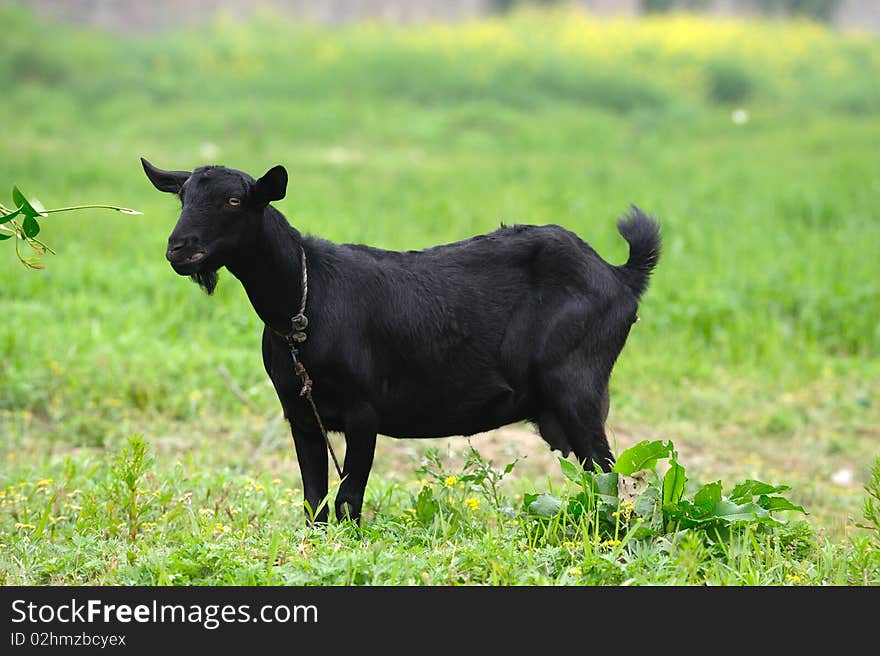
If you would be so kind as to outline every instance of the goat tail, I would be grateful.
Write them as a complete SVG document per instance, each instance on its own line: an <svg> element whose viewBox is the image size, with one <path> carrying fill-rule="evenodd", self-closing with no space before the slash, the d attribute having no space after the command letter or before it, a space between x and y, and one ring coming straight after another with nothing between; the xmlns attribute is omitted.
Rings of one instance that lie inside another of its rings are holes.
<svg viewBox="0 0 880 656"><path fill-rule="evenodd" d="M657 264L660 256L661 245L660 228L659 223L653 218L645 214L636 205L631 205L629 213L618 221L617 226L620 233L629 244L630 248L629 258L623 266L616 267L624 282L633 292L638 297L642 296L647 287L651 273Z"/></svg>

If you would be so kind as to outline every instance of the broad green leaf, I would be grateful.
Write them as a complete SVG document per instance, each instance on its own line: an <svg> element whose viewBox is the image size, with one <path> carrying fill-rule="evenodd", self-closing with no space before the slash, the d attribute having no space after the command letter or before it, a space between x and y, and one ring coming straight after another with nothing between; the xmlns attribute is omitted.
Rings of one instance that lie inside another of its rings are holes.
<svg viewBox="0 0 880 656"><path fill-rule="evenodd" d="M537 499L539 495L535 493L525 493L523 496L522 506L522 510L527 513L529 512L529 505Z"/></svg>
<svg viewBox="0 0 880 656"><path fill-rule="evenodd" d="M37 213L39 215L44 217L48 215L44 206L36 197L32 197L28 200L31 206Z"/></svg>
<svg viewBox="0 0 880 656"><path fill-rule="evenodd" d="M657 489L653 487L649 487L635 500L634 509L635 516L644 520L641 527L635 537L642 537L646 535L660 531L662 529L663 515L661 507L659 493Z"/></svg>
<svg viewBox="0 0 880 656"><path fill-rule="evenodd" d="M696 518L705 512L696 508L686 499L681 499L678 504L663 504L661 509L665 519L672 523L679 523L682 527L693 524L684 522L690 522L692 517Z"/></svg>
<svg viewBox="0 0 880 656"><path fill-rule="evenodd" d="M616 499L618 494L618 473L614 472L608 472L610 473L593 474L592 476L596 486L595 486L598 493L603 496L612 497Z"/></svg>
<svg viewBox="0 0 880 656"><path fill-rule="evenodd" d="M17 186L13 186L12 190L12 194L13 204L17 207L21 208L26 201L24 196Z"/></svg>
<svg viewBox="0 0 880 656"><path fill-rule="evenodd" d="M543 517L552 517L557 514L562 506L562 501L558 498L548 493L544 493L539 495L528 505L528 509L531 514Z"/></svg>
<svg viewBox="0 0 880 656"><path fill-rule="evenodd" d="M705 519L719 519L728 522L751 521L770 518L769 512L755 503L751 502L743 504L737 504L729 500L723 500L716 504L710 513Z"/></svg>
<svg viewBox="0 0 880 656"><path fill-rule="evenodd" d="M433 522L434 516L439 508L439 504L434 497L433 492L429 487L425 486L422 489L417 499L416 506L416 516L422 524L427 525Z"/></svg>
<svg viewBox="0 0 880 656"><path fill-rule="evenodd" d="M628 476L637 471L644 469L653 469L658 459L671 457L673 450L673 445L671 441L665 442L659 440L651 441L646 440L626 450L620 454L612 471Z"/></svg>
<svg viewBox="0 0 880 656"><path fill-rule="evenodd" d="M29 199L14 185L12 192L13 201L16 206L19 207L23 215L32 217L39 216L46 216L45 209L38 199L33 198Z"/></svg>
<svg viewBox="0 0 880 656"><path fill-rule="evenodd" d="M0 233L0 241L5 240L7 240L13 237L14 235L9 233L1 232Z"/></svg>
<svg viewBox="0 0 880 656"><path fill-rule="evenodd" d="M27 237L32 238L39 234L40 230L40 225L33 216L27 215L22 224L23 231Z"/></svg>
<svg viewBox="0 0 880 656"><path fill-rule="evenodd" d="M740 503L752 500L754 496L774 494L787 491L790 487L786 485L775 486L759 481L749 479L735 486L730 495L730 499L735 502Z"/></svg>
<svg viewBox="0 0 880 656"><path fill-rule="evenodd" d="M585 490L574 497L570 497L566 506L568 514L575 518L579 517L584 513L590 513L597 511L603 514L606 520L613 523L615 518L610 514L618 509L618 498L615 496L598 493L593 486L593 490Z"/></svg>
<svg viewBox="0 0 880 656"><path fill-rule="evenodd" d="M611 524L614 524L617 520L614 515L615 512L619 510L619 500L616 496L604 495L599 494L596 498L598 501L598 511L604 515L604 519Z"/></svg>
<svg viewBox="0 0 880 656"><path fill-rule="evenodd" d="M705 485L694 495L693 505L705 512L710 512L716 505L722 501L722 485L720 481L716 481Z"/></svg>
<svg viewBox="0 0 880 656"><path fill-rule="evenodd" d="M677 504L682 498L687 478L685 474L685 468L673 457L670 463L670 467L664 476L662 488L663 498L663 504Z"/></svg>
<svg viewBox="0 0 880 656"><path fill-rule="evenodd" d="M19 207L10 213L4 215L0 215L0 224L5 223L11 220L21 213L21 208Z"/></svg>
<svg viewBox="0 0 880 656"><path fill-rule="evenodd" d="M507 464L504 469L503 472L505 475L510 473L513 470L517 463L517 460L514 460L514 461Z"/></svg>
<svg viewBox="0 0 880 656"><path fill-rule="evenodd" d="M564 458L560 457L558 459L562 473L566 478L576 483L581 483L583 480L584 471L579 465L576 465Z"/></svg>
<svg viewBox="0 0 880 656"><path fill-rule="evenodd" d="M567 507L567 511L568 515L576 519L585 513L589 513L593 512L598 497L594 494L588 494L583 492L569 499Z"/></svg>
<svg viewBox="0 0 880 656"><path fill-rule="evenodd" d="M784 511L788 510L800 512L804 514L808 514L803 507L792 503L783 497L779 496L771 496L763 495L758 499L757 504L763 508L771 512L778 511Z"/></svg>
<svg viewBox="0 0 880 656"><path fill-rule="evenodd" d="M663 506L664 514L669 521L681 529L722 525L728 525L739 522L758 522L781 523L777 520L773 519L769 512L755 503L737 504L726 499L723 499L707 510L706 508L693 505L684 499L676 506Z"/></svg>

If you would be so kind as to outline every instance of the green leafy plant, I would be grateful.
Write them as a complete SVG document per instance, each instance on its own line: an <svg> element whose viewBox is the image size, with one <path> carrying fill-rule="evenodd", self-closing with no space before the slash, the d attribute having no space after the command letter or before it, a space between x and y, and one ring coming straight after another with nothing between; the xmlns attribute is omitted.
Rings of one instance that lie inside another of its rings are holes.
<svg viewBox="0 0 880 656"><path fill-rule="evenodd" d="M143 494L140 488L140 482L149 469L153 462L153 457L146 442L142 436L133 436L128 439L128 445L122 448L120 452L116 457L113 469L113 484L120 507L126 519L128 540L132 542L136 539L142 516L154 499L149 495Z"/></svg>
<svg viewBox="0 0 880 656"><path fill-rule="evenodd" d="M467 532L473 528L475 513L479 508L487 506L504 518L515 517L517 513L509 499L502 494L500 487L503 480L514 468L517 461L510 462L502 469L496 468L492 460L485 460L476 449L470 446L464 456L463 468L454 472L446 472L437 449L429 449L422 465L417 471L423 478L419 494L410 494L410 507L407 517L425 527L439 526L442 532L449 534L458 531Z"/></svg>
<svg viewBox="0 0 880 656"><path fill-rule="evenodd" d="M871 481L865 486L866 496L864 500L862 513L864 518L864 523L856 524L861 528L871 531L875 539L880 543L880 455L875 460L871 472Z"/></svg>
<svg viewBox="0 0 880 656"><path fill-rule="evenodd" d="M655 537L688 529L702 530L715 537L727 534L731 527L762 524L780 526L786 523L773 514L782 511L793 511L806 514L806 510L781 496L789 487L749 479L736 485L728 495L724 495L721 480L705 484L690 497L685 494L687 478L672 441L643 441L620 454L612 472L588 471L562 458L560 464L563 475L576 485L576 494L563 497L548 493L524 495L522 510L526 518L556 529L570 527L586 532L593 542L616 546L635 538ZM669 467L662 476L656 469L660 460L669 460Z"/></svg>
<svg viewBox="0 0 880 656"><path fill-rule="evenodd" d="M49 253L54 255L54 251L37 237L41 230L38 218L45 218L51 213L55 213L87 209L108 209L127 214L143 214L133 209L108 205L95 204L46 209L37 198L24 195L17 186L13 186L12 191L13 210L0 203L0 242L14 238L16 255L21 263L28 268L35 269L45 268L39 260L39 256ZM21 241L37 254L29 257L23 257L20 250Z"/></svg>

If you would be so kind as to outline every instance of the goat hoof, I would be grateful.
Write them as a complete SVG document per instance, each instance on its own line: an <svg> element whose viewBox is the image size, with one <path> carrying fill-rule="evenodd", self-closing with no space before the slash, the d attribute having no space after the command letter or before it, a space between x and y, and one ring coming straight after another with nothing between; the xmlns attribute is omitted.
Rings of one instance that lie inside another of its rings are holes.
<svg viewBox="0 0 880 656"><path fill-rule="evenodd" d="M344 501L337 503L336 509L337 521L351 521L356 523L360 523L360 508L350 501Z"/></svg>
<svg viewBox="0 0 880 656"><path fill-rule="evenodd" d="M326 507L324 507L313 517L307 510L305 514L307 523L312 527L327 526L329 519L329 514Z"/></svg>

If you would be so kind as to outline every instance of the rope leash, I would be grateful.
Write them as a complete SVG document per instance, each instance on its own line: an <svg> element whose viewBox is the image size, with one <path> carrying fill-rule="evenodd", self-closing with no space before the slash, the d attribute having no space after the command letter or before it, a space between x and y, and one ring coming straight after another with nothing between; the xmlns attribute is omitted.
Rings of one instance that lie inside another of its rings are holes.
<svg viewBox="0 0 880 656"><path fill-rule="evenodd" d="M308 276L305 250L301 248L302 288L301 306L298 313L291 320L291 331L286 334L281 334L286 340L296 375L300 378L302 385L299 395L305 397L310 406L338 475L342 480L343 474L324 425L312 396L313 382L305 367L299 359L297 345L306 341L307 337L306 330L308 326L308 320L305 314L308 291Z"/></svg>

